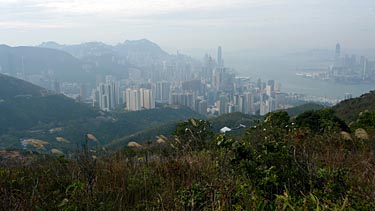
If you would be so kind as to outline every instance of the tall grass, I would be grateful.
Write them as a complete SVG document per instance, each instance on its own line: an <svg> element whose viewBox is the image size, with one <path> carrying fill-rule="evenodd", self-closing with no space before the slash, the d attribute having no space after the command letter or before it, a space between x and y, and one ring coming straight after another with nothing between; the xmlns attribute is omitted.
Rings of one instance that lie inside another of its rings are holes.
<svg viewBox="0 0 375 211"><path fill-rule="evenodd" d="M206 144L201 145L198 149L191 147L183 147L178 151L170 145L174 140L161 144L149 144L140 149L126 148L112 154L90 150L85 144L71 157L24 153L18 158L0 160L0 210L313 210L375 210L375 162L373 145L374 139L364 141L355 137L351 140L343 138L338 131L321 134L315 134L303 129L276 129L266 125L261 126L249 131L247 136L240 140L236 140L223 136L216 137ZM255 173L248 169L254 169Z"/></svg>

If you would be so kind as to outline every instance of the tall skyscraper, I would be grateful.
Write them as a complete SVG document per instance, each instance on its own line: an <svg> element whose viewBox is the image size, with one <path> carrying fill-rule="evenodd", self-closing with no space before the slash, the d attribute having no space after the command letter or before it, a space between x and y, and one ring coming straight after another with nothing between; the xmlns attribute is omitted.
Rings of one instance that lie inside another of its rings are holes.
<svg viewBox="0 0 375 211"><path fill-rule="evenodd" d="M110 88L108 84L104 83L100 83L97 89L98 89L99 94L98 95L99 108L104 111L110 111Z"/></svg>
<svg viewBox="0 0 375 211"><path fill-rule="evenodd" d="M271 91L274 91L275 89L275 81L273 80L268 80L267 83L267 85L269 85L271 89Z"/></svg>
<svg viewBox="0 0 375 211"><path fill-rule="evenodd" d="M227 110L229 99L228 101L228 97L224 94L222 94L219 99L219 115L222 115L228 113L228 108Z"/></svg>
<svg viewBox="0 0 375 211"><path fill-rule="evenodd" d="M115 82L113 78L110 76L106 76L106 82L104 83L100 83L97 88L98 94L94 94L93 97L98 98L96 99L93 98L93 101L97 101L99 105L99 108L104 111L108 111L112 110L116 108L116 106L120 104L120 93L119 86L118 82Z"/></svg>
<svg viewBox="0 0 375 211"><path fill-rule="evenodd" d="M141 88L139 91L140 95L140 107L143 109L154 109L155 107L155 102L152 90L150 89Z"/></svg>
<svg viewBox="0 0 375 211"><path fill-rule="evenodd" d="M195 108L195 94L192 92L186 92L182 93L171 93L170 96L169 100L169 104L174 105L180 105L188 107L194 110Z"/></svg>
<svg viewBox="0 0 375 211"><path fill-rule="evenodd" d="M209 81L213 80L212 79L213 71L216 65L214 59L210 56L207 53L204 58L204 66L202 68L202 74L201 72L202 79Z"/></svg>
<svg viewBox="0 0 375 211"><path fill-rule="evenodd" d="M165 81L160 81L156 83L156 87L155 91L156 95L156 102L161 103L168 103L169 99L170 90L171 86L169 82Z"/></svg>
<svg viewBox="0 0 375 211"><path fill-rule="evenodd" d="M254 112L254 95L250 92L246 92L248 93L244 93L245 98L244 101L245 99L245 104L244 113L249 114L253 114Z"/></svg>
<svg viewBox="0 0 375 211"><path fill-rule="evenodd" d="M93 89L91 94L92 102L92 106L95 107L99 107L99 93L98 89Z"/></svg>
<svg viewBox="0 0 375 211"><path fill-rule="evenodd" d="M125 93L126 103L126 109L130 111L137 111L145 109L154 109L155 107L155 103L152 90L150 89L140 88L142 89L127 89Z"/></svg>
<svg viewBox="0 0 375 211"><path fill-rule="evenodd" d="M335 53L335 62L338 63L340 59L341 53L341 47L339 43L336 44Z"/></svg>
<svg viewBox="0 0 375 211"><path fill-rule="evenodd" d="M217 90L222 90L225 86L226 85L225 82L227 78L226 79L227 74L226 73L226 69L224 68L215 68L213 73L212 82L213 87Z"/></svg>
<svg viewBox="0 0 375 211"><path fill-rule="evenodd" d="M80 101L83 102L86 100L87 96L86 88L85 84L81 84L80 87Z"/></svg>
<svg viewBox="0 0 375 211"><path fill-rule="evenodd" d="M366 57L364 60L362 72L362 80L366 80L368 76L368 71L369 67L368 69L369 63L368 65L368 60Z"/></svg>
<svg viewBox="0 0 375 211"><path fill-rule="evenodd" d="M208 105L206 100L201 100L203 101L199 101L197 110L198 112L199 113L203 115L207 115L207 111Z"/></svg>
<svg viewBox="0 0 375 211"><path fill-rule="evenodd" d="M218 47L218 51L217 62L219 67L223 67L224 66L223 61L222 54L222 50L221 46Z"/></svg>
<svg viewBox="0 0 375 211"><path fill-rule="evenodd" d="M134 89L127 89L126 92L126 109L130 111L137 111L141 109L140 100L140 94L138 90Z"/></svg>

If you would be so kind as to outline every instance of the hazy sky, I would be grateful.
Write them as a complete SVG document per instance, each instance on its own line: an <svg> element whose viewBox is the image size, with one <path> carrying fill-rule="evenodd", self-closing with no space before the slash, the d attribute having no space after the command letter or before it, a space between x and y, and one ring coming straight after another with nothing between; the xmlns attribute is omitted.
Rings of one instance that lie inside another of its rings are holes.
<svg viewBox="0 0 375 211"><path fill-rule="evenodd" d="M79 43L89 41L101 41L112 44L121 42L127 39L136 39L147 38L165 47L180 49L190 49L211 48L220 44L230 50L249 49L325 48L333 46L338 41L349 48L375 48L375 0L103 0L99 1L87 0L0 0L0 43L12 45L34 45L51 40L66 44Z"/></svg>

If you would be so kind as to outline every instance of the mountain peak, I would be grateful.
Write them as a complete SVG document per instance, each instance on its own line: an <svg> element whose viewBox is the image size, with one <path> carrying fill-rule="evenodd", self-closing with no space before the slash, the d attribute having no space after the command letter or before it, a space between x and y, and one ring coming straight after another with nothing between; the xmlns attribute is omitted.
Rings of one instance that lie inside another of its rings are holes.
<svg viewBox="0 0 375 211"><path fill-rule="evenodd" d="M115 46L115 50L121 54L119 55L124 55L127 57L135 52L136 52L137 57L144 57L161 58L165 58L169 56L169 54L163 50L160 46L153 42L149 40L145 39L141 39L139 40L127 40L122 43L120 43ZM143 56L140 56L140 54L143 54ZM144 60L143 62L140 63L144 63Z"/></svg>
<svg viewBox="0 0 375 211"><path fill-rule="evenodd" d="M62 45L54 41L46 41L48 42L43 42L37 47L50 48L59 49L65 46L63 45Z"/></svg>
<svg viewBox="0 0 375 211"><path fill-rule="evenodd" d="M161 51L162 51L161 47L157 44L149 40L145 39L141 39L139 40L127 40L124 42L117 45L123 46L141 48L152 48L156 50L157 49Z"/></svg>

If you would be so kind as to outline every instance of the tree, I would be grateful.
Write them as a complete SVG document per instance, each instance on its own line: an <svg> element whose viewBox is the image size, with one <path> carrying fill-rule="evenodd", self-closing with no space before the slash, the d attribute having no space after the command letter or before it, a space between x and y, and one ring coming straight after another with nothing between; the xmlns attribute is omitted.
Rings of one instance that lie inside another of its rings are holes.
<svg viewBox="0 0 375 211"><path fill-rule="evenodd" d="M296 118L296 122L297 126L310 129L312 132L321 134L325 132L337 130L345 131L349 131L349 129L345 122L337 117L335 114L334 110L330 109L321 109L323 110L313 111L307 111L303 113Z"/></svg>

